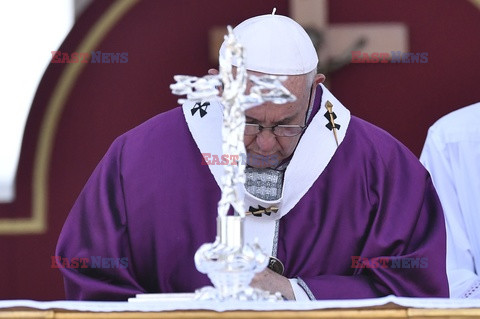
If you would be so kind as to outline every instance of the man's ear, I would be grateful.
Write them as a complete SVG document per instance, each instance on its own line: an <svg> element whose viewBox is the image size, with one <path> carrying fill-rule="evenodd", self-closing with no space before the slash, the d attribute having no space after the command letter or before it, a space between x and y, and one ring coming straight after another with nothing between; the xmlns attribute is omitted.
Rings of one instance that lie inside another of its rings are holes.
<svg viewBox="0 0 480 319"><path fill-rule="evenodd" d="M324 82L326 78L324 74L319 74L321 73L317 74L316 73L314 80L314 87L315 87L319 84Z"/></svg>
<svg viewBox="0 0 480 319"><path fill-rule="evenodd" d="M308 117L313 106L314 101L315 99L316 89L318 85L319 84L324 82L326 78L325 75L319 73L315 75L313 83L311 88L309 106L307 112L306 122L308 120L307 116Z"/></svg>
<svg viewBox="0 0 480 319"><path fill-rule="evenodd" d="M311 93L310 103L313 104L315 92L317 85L324 82L326 78L325 75L319 73L315 75L313 83L311 89Z"/></svg>

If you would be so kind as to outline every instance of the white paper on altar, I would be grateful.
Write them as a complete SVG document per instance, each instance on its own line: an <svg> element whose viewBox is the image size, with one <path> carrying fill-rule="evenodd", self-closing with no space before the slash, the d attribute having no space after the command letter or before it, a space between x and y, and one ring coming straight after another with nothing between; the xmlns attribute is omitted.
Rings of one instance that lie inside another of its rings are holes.
<svg viewBox="0 0 480 319"><path fill-rule="evenodd" d="M389 296L380 298L368 299L342 300L307 301L259 302L242 302L236 301L228 302L221 302L199 301L192 300L184 301L175 301L175 295L170 293L168 298L164 298L160 302L153 293L153 296L140 298L151 299L150 301L136 302L111 302L89 301L50 301L44 302L28 300L6 300L0 301L0 311L9 308L15 308L22 307L42 310L57 309L76 311L105 312L123 312L127 311L148 312L173 311L176 310L209 310L221 312L226 311L244 310L265 311L295 310L314 310L338 308L357 308L381 306L390 303L409 308L434 308L438 309L453 308L480 308L480 299L458 299L436 298L412 298Z"/></svg>

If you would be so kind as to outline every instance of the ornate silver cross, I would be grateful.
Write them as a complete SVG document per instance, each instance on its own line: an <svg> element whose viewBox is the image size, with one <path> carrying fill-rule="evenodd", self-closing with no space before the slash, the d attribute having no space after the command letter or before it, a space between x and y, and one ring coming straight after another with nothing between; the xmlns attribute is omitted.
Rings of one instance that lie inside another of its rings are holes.
<svg viewBox="0 0 480 319"><path fill-rule="evenodd" d="M288 77L270 75L260 76L248 75L243 63L244 55L243 47L237 41L230 26L228 26L228 34L225 38L226 49L224 56L219 58L219 74L200 77L180 75L173 76L177 83L170 85L173 94L180 95L186 95L186 99L177 100L181 105L187 101L198 102L220 99L224 107L222 133L223 141L222 148L223 154L245 154L245 148L243 138L243 134L245 126L245 110L254 106L267 102L282 104L295 101L296 97L281 84ZM245 211L242 199L234 187L245 182L245 162L238 165L225 165L225 172L222 181L222 197L219 203L218 212L219 216L226 216L231 204L235 210L240 216L245 217ZM252 84L249 94L246 93L248 79ZM231 67L234 58L237 64L236 68ZM220 96L220 88L223 88Z"/></svg>
<svg viewBox="0 0 480 319"><path fill-rule="evenodd" d="M268 257L261 250L258 244L250 245L244 244L243 235L243 226L246 213L242 192L245 181L245 163L240 161L236 164L224 165L224 174L221 180L222 195L218 204L217 235L214 244L205 244L201 246L195 255L196 266L199 271L208 275L215 287L205 287L197 292L197 298L202 299L225 300L231 299L242 300L280 300L281 296L249 287L250 282L255 274L265 269L268 263ZM170 86L173 94L186 95L186 99L178 99L180 104L190 101L199 103L219 99L223 106L222 145L222 154L237 155L246 154L244 142L245 116L246 109L268 102L279 104L295 101L296 97L289 92L282 84L287 77L270 75L260 76L249 75L244 65L245 52L233 33L232 29L229 25L228 34L225 38L225 54L219 58L219 74L200 77L178 75L173 78L178 82ZM237 216L227 216L230 205L234 208ZM252 84L249 93L246 93L248 79ZM237 67L231 67L235 59Z"/></svg>

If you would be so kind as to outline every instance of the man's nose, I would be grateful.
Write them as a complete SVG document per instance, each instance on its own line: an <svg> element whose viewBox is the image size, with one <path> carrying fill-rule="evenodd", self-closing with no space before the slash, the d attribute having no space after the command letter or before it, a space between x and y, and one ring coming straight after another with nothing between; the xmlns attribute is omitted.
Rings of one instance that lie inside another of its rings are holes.
<svg viewBox="0 0 480 319"><path fill-rule="evenodd" d="M260 151L261 151L266 154L264 155L269 155L274 148L277 142L276 137L270 128L266 128L259 132L256 137L256 141Z"/></svg>

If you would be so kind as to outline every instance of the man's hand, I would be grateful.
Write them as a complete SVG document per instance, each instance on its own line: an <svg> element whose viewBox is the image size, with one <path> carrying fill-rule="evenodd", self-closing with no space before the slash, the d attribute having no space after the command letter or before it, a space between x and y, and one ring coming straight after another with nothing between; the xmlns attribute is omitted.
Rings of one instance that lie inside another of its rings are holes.
<svg viewBox="0 0 480 319"><path fill-rule="evenodd" d="M285 277L280 275L268 268L261 272L256 274L252 281L250 285L255 288L257 288L271 292L271 293L280 292L282 296L289 300L295 300L294 293L289 280Z"/></svg>

